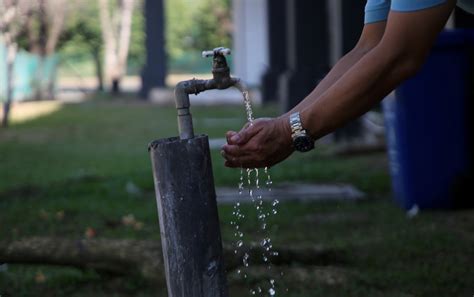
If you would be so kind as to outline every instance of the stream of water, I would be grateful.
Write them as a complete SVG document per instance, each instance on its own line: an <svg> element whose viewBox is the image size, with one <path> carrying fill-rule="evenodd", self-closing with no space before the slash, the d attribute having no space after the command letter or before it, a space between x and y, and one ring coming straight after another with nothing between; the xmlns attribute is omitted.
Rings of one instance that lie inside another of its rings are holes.
<svg viewBox="0 0 474 297"><path fill-rule="evenodd" d="M266 177L264 188L260 187L260 172L258 168L250 169L246 169L246 175L243 168L241 168L238 186L238 191L241 201L248 198L252 203L256 210L257 220L259 224L258 232L260 239L258 243L262 251L261 258L269 271L273 269L271 261L272 257L278 256L278 252L274 251L271 238L268 233L268 219L273 215L277 215L279 202L276 198L268 205L264 201L264 195L270 195L272 187L272 182L269 169L264 167L264 173ZM230 224L234 226L235 247L234 251L236 255L242 255L242 268L236 271L246 280L248 276L248 270L251 260L248 250L252 248L251 243L246 237L242 229L242 223L246 216L242 211L240 202L236 202L233 209L233 219ZM276 296L277 293L275 279L270 278L265 285L260 285L250 289L251 295L266 296ZM242 86L237 87L242 93L247 117L248 125L253 125L253 112L250 97L248 91Z"/></svg>

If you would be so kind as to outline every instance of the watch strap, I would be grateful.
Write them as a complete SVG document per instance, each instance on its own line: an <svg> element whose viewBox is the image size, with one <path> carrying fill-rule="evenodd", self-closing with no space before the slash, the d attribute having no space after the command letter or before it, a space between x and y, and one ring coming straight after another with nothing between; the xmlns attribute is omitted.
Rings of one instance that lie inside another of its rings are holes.
<svg viewBox="0 0 474 297"><path fill-rule="evenodd" d="M298 136L306 136L306 131L303 127L301 121L300 114L299 112L295 112L291 114L289 119L291 131L292 135L291 135L293 139Z"/></svg>

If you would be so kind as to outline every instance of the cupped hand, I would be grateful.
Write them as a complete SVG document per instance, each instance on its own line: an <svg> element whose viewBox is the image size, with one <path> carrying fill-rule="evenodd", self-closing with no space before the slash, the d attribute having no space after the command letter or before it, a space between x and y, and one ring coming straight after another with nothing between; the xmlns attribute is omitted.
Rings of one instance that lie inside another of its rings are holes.
<svg viewBox="0 0 474 297"><path fill-rule="evenodd" d="M264 118L255 120L252 124L246 124L240 132L231 131L227 132L227 144L222 147L221 153L226 160L224 166L231 167L259 168L272 166L287 158L294 150L292 142L290 126L286 117L280 117L278 118Z"/></svg>

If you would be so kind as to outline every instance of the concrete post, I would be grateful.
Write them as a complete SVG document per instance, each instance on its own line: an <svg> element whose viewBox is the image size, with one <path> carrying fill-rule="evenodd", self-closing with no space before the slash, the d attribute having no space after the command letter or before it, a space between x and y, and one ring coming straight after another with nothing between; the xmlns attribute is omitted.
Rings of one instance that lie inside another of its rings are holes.
<svg viewBox="0 0 474 297"><path fill-rule="evenodd" d="M269 61L270 62L267 70L262 78L262 99L264 103L272 102L278 100L278 80L281 74L284 73L287 67L286 62L286 48L287 44L286 31L286 0L267 0L268 26Z"/></svg>
<svg viewBox="0 0 474 297"><path fill-rule="evenodd" d="M146 61L142 73L142 87L140 91L140 97L147 99L150 91L155 88L165 87L165 83L167 71L167 63L165 51L165 17L163 0L146 0L144 4L144 9L146 38L145 42L146 50Z"/></svg>
<svg viewBox="0 0 474 297"><path fill-rule="evenodd" d="M339 11L341 22L341 43L342 55L344 55L350 51L351 51L358 41L364 25L364 11L366 0L353 0L349 1L341 1L341 11ZM355 119L334 133L336 141L346 140L362 136L363 132L362 119Z"/></svg>
<svg viewBox="0 0 474 297"><path fill-rule="evenodd" d="M268 67L267 21L267 11L266 0L232 0L233 7L234 31L233 38L234 48L233 50L235 75L239 77L250 86L256 86L260 85L262 76Z"/></svg>
<svg viewBox="0 0 474 297"><path fill-rule="evenodd" d="M287 21L286 25L287 33L286 63L288 68L284 74L280 76L279 83L279 92L280 100L283 111L287 111L293 107L308 95L327 72L329 68L329 42L327 24L327 18L326 1L304 0L286 0L286 9Z"/></svg>
<svg viewBox="0 0 474 297"><path fill-rule="evenodd" d="M170 138L154 141L149 147L152 163L157 200L166 278L169 297L228 297L228 291L225 276L221 237L208 138L207 136L200 136L189 139Z"/></svg>

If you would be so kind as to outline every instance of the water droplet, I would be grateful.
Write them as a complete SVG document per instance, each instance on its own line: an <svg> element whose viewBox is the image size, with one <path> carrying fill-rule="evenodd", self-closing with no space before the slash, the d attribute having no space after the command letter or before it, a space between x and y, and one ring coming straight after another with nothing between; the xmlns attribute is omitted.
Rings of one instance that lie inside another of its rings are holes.
<svg viewBox="0 0 474 297"><path fill-rule="evenodd" d="M237 243L237 247L242 247L243 245L243 241L241 240L240 239Z"/></svg>
<svg viewBox="0 0 474 297"><path fill-rule="evenodd" d="M272 209L272 213L275 215L278 213L276 209Z"/></svg>
<svg viewBox="0 0 474 297"><path fill-rule="evenodd" d="M276 293L274 289L272 288L270 288L268 292L269 292L270 296L275 296Z"/></svg>

